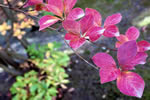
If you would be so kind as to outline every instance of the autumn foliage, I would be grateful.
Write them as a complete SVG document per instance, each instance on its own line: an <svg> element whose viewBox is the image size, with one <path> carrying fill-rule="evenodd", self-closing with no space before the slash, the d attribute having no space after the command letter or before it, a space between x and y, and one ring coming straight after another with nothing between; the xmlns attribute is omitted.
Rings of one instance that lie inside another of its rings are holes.
<svg viewBox="0 0 150 100"><path fill-rule="evenodd" d="M138 38L140 34L139 30L135 27L133 26L128 29L125 33L125 36L124 34L120 34L118 27L115 25L117 24L121 21L122 17L121 13L116 13L111 15L107 17L103 25L102 21L102 17L100 13L96 10L91 8L86 8L85 11L83 9L79 8L73 8L77 1L78 0L48 0L45 2L42 0L28 0L24 8L30 6L35 6L35 10L40 11L42 10L45 11L51 12L55 15L47 15L40 18L39 22L40 30L46 29L54 24L59 21L61 21L63 27L66 31L65 37L65 40L68 40L70 47L74 49L77 49L83 45L87 41L94 42L98 40L102 35L109 38L115 38L118 40L115 45L117 50L117 58L119 65L118 67L116 63L114 60L109 54L100 52L100 53L95 54L92 59L95 64L99 69L100 80L102 84L108 82L112 81L117 80L116 84L121 93L122 93L129 96L134 96L140 98L141 98L144 90L145 85L144 81L141 76L136 73L131 71L135 69L137 64L144 64L146 63L146 59L148 56L146 52L148 50L150 50L150 43L144 40L140 41L137 41ZM10 27L6 27L7 30Z"/></svg>

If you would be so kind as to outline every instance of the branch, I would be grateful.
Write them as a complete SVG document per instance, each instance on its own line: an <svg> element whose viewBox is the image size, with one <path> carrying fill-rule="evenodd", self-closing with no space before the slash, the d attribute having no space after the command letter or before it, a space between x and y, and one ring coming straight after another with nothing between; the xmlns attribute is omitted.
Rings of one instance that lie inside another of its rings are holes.
<svg viewBox="0 0 150 100"><path fill-rule="evenodd" d="M12 75L15 76L21 75L24 74L19 71L15 70L11 68L11 69L2 64L0 64L0 67L4 69L5 71L6 72L7 72Z"/></svg>
<svg viewBox="0 0 150 100"><path fill-rule="evenodd" d="M0 4L0 8L1 7L13 10L14 11L19 12L25 14L25 15L30 17L33 18L33 17L39 19L38 17L34 16L32 16L26 12L18 8L12 7L6 6L8 5Z"/></svg>
<svg viewBox="0 0 150 100"><path fill-rule="evenodd" d="M6 0L8 5L9 5L10 8L11 6L11 5L9 1L7 0Z"/></svg>
<svg viewBox="0 0 150 100"><path fill-rule="evenodd" d="M8 19L9 17L9 15L7 9L3 8L5 7L0 6L3 11L5 14ZM0 2L1 2L1 1L0 0Z"/></svg>
<svg viewBox="0 0 150 100"><path fill-rule="evenodd" d="M8 37L6 37L6 49L9 47L9 41L11 37L12 37L14 32L13 30L14 30L14 22L15 22L15 18L14 19L13 12L9 11L10 12L10 15L13 15L8 18L11 20L11 31L10 34L8 35ZM28 41L24 38L22 40L20 40L17 38L17 40L19 40L24 48L26 49L26 50L29 44ZM8 9L12 9L11 7L12 7L11 4L9 3L10 5L9 6L4 6L4 7L10 7ZM22 13L27 13L21 10L18 11L22 11ZM14 8L13 8L14 9ZM15 8L16 9L16 8Z"/></svg>
<svg viewBox="0 0 150 100"><path fill-rule="evenodd" d="M85 59L73 49L70 47L66 40L62 37L65 43L77 56L81 59L92 67L96 69L97 70L99 70L99 68L94 65L93 64L89 62Z"/></svg>
<svg viewBox="0 0 150 100"><path fill-rule="evenodd" d="M21 9L25 6L28 1L29 0L26 0L22 6L18 8Z"/></svg>
<svg viewBox="0 0 150 100"><path fill-rule="evenodd" d="M11 50L11 51L6 50L6 52L9 56L10 54L10 57L24 61L28 60L27 59L26 57L25 59L25 57L21 55L16 53L16 52Z"/></svg>
<svg viewBox="0 0 150 100"><path fill-rule="evenodd" d="M65 37L62 37L65 42L70 49L81 59L92 67L98 70L98 67L97 67L89 62L80 55L73 49L72 49L64 38ZM7 6L0 4L1 7L3 7L14 10L15 11L20 12L28 16L37 18L38 19L40 18L33 16L32 16L22 10L21 10L17 8L10 8ZM60 33L59 31L62 29L60 27L59 30L58 30L54 28L50 27L48 28L56 31Z"/></svg>
<svg viewBox="0 0 150 100"><path fill-rule="evenodd" d="M14 22L15 21L11 20L11 28L10 33L6 38L6 42L5 40L6 44L6 48L7 50L10 46L10 41L8 41L12 38L14 31Z"/></svg>
<svg viewBox="0 0 150 100"><path fill-rule="evenodd" d="M65 40L63 35L60 36L63 38L63 39L65 43L77 56L89 65L97 70L98 70L100 69L88 61L74 50L74 49L70 47L66 40ZM61 33L62 26L60 26L57 31L59 33Z"/></svg>

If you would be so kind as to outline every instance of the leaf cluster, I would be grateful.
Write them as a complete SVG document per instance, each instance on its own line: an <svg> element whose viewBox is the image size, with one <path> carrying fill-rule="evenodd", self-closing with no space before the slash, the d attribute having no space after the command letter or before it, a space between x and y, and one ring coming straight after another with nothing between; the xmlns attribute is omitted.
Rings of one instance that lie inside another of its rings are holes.
<svg viewBox="0 0 150 100"><path fill-rule="evenodd" d="M61 51L59 51L59 49L61 46L61 44L59 43L53 42L55 43L50 43L47 45L42 45L44 46L39 45L37 46L34 44L30 45L27 50L27 51L31 57L31 61L37 65L40 70L40 72L37 72L33 70L27 73L23 76L19 76L16 78L16 82L13 85L10 90L13 95L13 100L27 100L25 99L34 100L43 100L41 99L47 100L51 100L58 92L57 90L58 86L64 85L65 84L69 82L69 80L67 80L68 76L63 66L67 66L68 63L70 59L69 60L69 56Z"/></svg>

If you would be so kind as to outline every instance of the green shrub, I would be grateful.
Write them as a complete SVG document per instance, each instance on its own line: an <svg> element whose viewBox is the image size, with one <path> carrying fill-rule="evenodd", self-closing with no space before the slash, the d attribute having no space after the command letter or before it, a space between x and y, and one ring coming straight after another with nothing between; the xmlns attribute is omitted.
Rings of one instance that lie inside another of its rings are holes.
<svg viewBox="0 0 150 100"><path fill-rule="evenodd" d="M18 76L16 79L16 81L13 85L10 90L13 95L13 100L51 100L52 98L52 97L56 96L58 86L65 86L63 85L69 82L69 80L67 80L68 76L65 71L63 66L67 66L70 59L69 60L69 56L61 51L59 51L59 48L62 46L58 43L50 43L47 45L40 46L40 45L37 46L34 44L28 47L27 52L28 52L32 62L38 66L39 71L37 72L33 70L30 71L24 74L26 75L22 76Z"/></svg>

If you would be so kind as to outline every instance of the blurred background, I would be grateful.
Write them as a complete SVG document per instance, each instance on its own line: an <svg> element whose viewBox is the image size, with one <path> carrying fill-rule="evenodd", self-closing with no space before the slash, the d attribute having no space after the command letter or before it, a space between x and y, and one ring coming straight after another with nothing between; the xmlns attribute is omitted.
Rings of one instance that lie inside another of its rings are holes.
<svg viewBox="0 0 150 100"><path fill-rule="evenodd" d="M137 98L133 97L126 96L119 92L116 86L116 82L115 81L104 84L100 84L99 74L98 70L93 68L73 53L72 51L65 43L62 36L66 33L62 31L61 34L55 31L50 29L46 29L40 32L39 29L36 17L30 17L35 16L42 17L40 16L51 14L47 12L40 12L34 11L32 7L22 10L31 15L27 17L22 13L16 12L0 6L0 100L62 100L137 100ZM100 12L104 21L106 17L118 12L122 14L123 18L121 22L117 25L119 28L121 34L124 34L127 29L131 26L136 26L140 31L140 37L138 41L142 40L146 40L150 42L150 0L78 0L78 1L75 7L87 8L94 8ZM102 37L93 44L87 42L87 43L77 50L78 53L83 56L87 60L92 63L91 59L93 55L99 52L107 52L113 56L116 61L116 52L109 49L115 47L116 38L110 38ZM143 95L142 100L150 100L150 61L149 56L146 64L137 66L134 71L140 74L143 78L146 84L146 86ZM9 3L15 7L20 7L23 5L23 1L19 0L10 0ZM0 4L9 5L7 0L0 0ZM57 23L52 27L57 28L61 23ZM150 52L147 53L150 55Z"/></svg>

